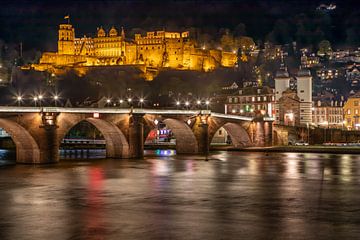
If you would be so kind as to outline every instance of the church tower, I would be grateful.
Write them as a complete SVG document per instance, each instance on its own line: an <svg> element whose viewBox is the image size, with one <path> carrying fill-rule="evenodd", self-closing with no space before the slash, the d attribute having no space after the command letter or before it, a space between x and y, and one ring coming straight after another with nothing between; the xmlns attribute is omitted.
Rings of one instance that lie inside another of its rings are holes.
<svg viewBox="0 0 360 240"><path fill-rule="evenodd" d="M312 77L309 70L307 69L300 69L297 74L297 96L299 97L300 101L300 125L304 125L311 124L312 122Z"/></svg>
<svg viewBox="0 0 360 240"><path fill-rule="evenodd" d="M58 54L65 54L74 55L75 53L75 45L74 41L75 37L75 31L73 27L70 23L66 23L68 24L60 24L58 34Z"/></svg>

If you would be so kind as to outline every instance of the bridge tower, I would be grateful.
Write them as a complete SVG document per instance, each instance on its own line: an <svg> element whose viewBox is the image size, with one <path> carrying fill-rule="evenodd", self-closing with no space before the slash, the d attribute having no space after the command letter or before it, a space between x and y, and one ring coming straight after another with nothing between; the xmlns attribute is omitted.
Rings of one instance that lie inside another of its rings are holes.
<svg viewBox="0 0 360 240"><path fill-rule="evenodd" d="M278 102L281 97L282 97L282 93L288 89L289 89L290 85L290 79L289 74L286 67L282 61L282 63L280 69L276 72L275 81L275 101L276 121L277 123L280 119L279 112L279 106Z"/></svg>
<svg viewBox="0 0 360 240"><path fill-rule="evenodd" d="M312 123L312 78L309 70L307 69L300 69L297 74L297 94L300 100L300 125L306 125Z"/></svg>

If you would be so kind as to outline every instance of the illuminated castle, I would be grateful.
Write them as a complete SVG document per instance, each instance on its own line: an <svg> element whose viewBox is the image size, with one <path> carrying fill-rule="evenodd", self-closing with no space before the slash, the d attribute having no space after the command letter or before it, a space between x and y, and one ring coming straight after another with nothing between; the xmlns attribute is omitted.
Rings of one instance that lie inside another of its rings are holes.
<svg viewBox="0 0 360 240"><path fill-rule="evenodd" d="M148 32L145 37L140 34L135 34L135 38L131 40L126 39L124 29L119 33L115 27L111 28L108 33L101 27L97 29L97 33L96 37L87 37L75 38L75 28L69 22L65 24L60 24L58 34L58 52L46 52L42 54L39 64L33 64L32 68L39 71L46 71L57 74L61 74L68 69L74 69L81 73L85 73L90 67L99 66L118 66L123 65L136 66L142 71L147 80L152 80L157 71L162 68L167 68L183 70L211 71L219 67L232 67L236 65L237 57L235 53L212 49L198 48L196 42L190 39L189 32L168 32L164 31Z"/></svg>

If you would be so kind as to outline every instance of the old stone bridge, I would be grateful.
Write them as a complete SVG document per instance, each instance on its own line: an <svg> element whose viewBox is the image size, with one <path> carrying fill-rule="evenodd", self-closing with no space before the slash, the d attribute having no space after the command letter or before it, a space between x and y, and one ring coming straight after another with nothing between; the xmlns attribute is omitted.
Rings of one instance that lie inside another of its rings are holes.
<svg viewBox="0 0 360 240"><path fill-rule="evenodd" d="M59 161L59 147L62 140L70 129L82 121L88 121L102 133L106 142L106 155L110 158L129 158L142 157L144 150L144 142L149 132L156 127L156 123L161 121L172 130L176 139L176 153L207 153L209 145L214 135L219 128L224 127L231 139L234 147L257 146L269 146L272 142L272 125L273 119L269 118L255 119L248 117L214 113L209 110L172 110L138 109L90 108L71 108L45 107L41 108L31 107L0 107L0 127L10 134L16 146L16 157L18 163L47 163Z"/></svg>

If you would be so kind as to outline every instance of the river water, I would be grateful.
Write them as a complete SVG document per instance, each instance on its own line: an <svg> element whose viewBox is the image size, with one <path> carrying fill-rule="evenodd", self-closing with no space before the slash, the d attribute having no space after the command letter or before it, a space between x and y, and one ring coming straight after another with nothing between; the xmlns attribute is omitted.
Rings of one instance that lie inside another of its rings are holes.
<svg viewBox="0 0 360 240"><path fill-rule="evenodd" d="M209 161L205 161L203 156L175 155L173 151L147 151L145 159L90 159L104 156L104 151L73 151L61 152L64 159L58 164L34 166L30 165L14 165L12 161L0 160L0 239L199 239L360 239L360 155L339 155L304 153L274 153L214 152L209 156ZM14 154L3 150L0 154L1 159L11 158Z"/></svg>

